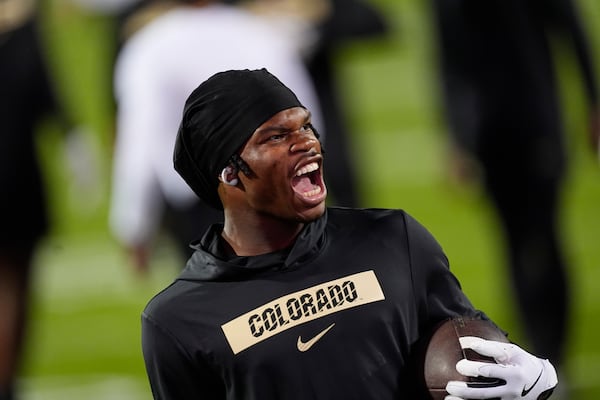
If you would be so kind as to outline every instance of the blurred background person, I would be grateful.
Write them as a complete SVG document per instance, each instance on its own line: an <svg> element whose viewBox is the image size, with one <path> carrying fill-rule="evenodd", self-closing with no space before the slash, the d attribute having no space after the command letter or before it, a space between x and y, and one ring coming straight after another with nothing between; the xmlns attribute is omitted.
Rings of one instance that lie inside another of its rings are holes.
<svg viewBox="0 0 600 400"><path fill-rule="evenodd" d="M362 40L386 38L390 28L381 11L367 1L353 0L330 0L330 11L325 18L316 25L318 39L311 54L306 57L307 67L315 84L324 116L325 130L327 134L327 166L325 173L333 199L333 203L340 206L353 207L365 206L361 198L352 143L352 136L360 133L350 127L340 87L345 83L340 80L336 63L336 57L343 46Z"/></svg>
<svg viewBox="0 0 600 400"><path fill-rule="evenodd" d="M107 26L109 48L108 57L106 61L109 66L109 73L113 73L116 60L121 49L129 37L143 26L172 7L178 0L70 0L89 15L102 16ZM113 87L109 88L111 97L114 101ZM111 74L110 80L111 82L115 79Z"/></svg>
<svg viewBox="0 0 600 400"><path fill-rule="evenodd" d="M352 145L352 135L358 133L349 128L345 105L342 99L341 83L335 58L345 45L368 39L384 39L389 33L389 26L382 12L375 6L367 1L354 0L240 0L237 3L257 14L265 17L294 37L314 83L322 110L324 126L327 133L326 153L327 157L327 166L325 173L330 189L333 204L348 207L358 207L362 205Z"/></svg>
<svg viewBox="0 0 600 400"><path fill-rule="evenodd" d="M135 18L150 14L125 42L119 53L115 68L115 94L117 103L116 134L110 214L110 226L115 236L127 249L136 270L144 273L148 268L152 247L162 226L167 226L183 258L191 255L190 242L201 237L209 225L222 220L222 212L202 204L172 168L173 148L184 102L188 94L201 82L216 72L231 69L254 69L264 67L281 77L313 111L315 126L322 131L322 118L318 101L312 82L299 54L297 45L262 19L238 7L217 1L181 1L171 1L169 9L161 8L161 13L153 13L154 3L136 13Z"/></svg>
<svg viewBox="0 0 600 400"><path fill-rule="evenodd" d="M479 170L487 193L497 213L506 242L507 259L523 326L534 353L555 360L558 366L563 362L570 316L570 283L561 234L561 195L567 160L561 104L556 69L553 39L562 39L577 60L587 96L590 119L590 143L598 145L598 91L588 42L574 3L570 0L431 0L438 35L440 72L444 103L451 136L452 156L450 169L459 180L476 177Z"/></svg>
<svg viewBox="0 0 600 400"><path fill-rule="evenodd" d="M286 33L292 42L296 44L312 78L322 111L324 129L332 145L327 150L329 166L326 173L331 187L331 202L342 206L357 207L361 205L359 185L353 154L352 135L357 133L350 129L346 112L346 106L341 98L342 93L336 58L343 47L361 41L387 38L390 29L384 15L375 5L363 0L226 0L221 2L242 7L264 18L279 29L280 34ZM146 23L169 8L173 2L169 0L73 0L89 11L113 16L112 30L115 58L128 36Z"/></svg>
<svg viewBox="0 0 600 400"><path fill-rule="evenodd" d="M85 131L75 129L74 123L63 107L55 90L53 77L47 63L44 44L41 39L38 5L34 0L5 0L0 2L0 115L2 126L0 130L0 186L3 191L0 200L0 400L16 399L17 395L16 383L25 342L31 300L30 295L35 253L42 239L49 231L50 223L45 186L36 146L36 135L42 123L51 117L65 136L67 148L72 145L84 151L83 157L91 153L76 143L83 143L76 138ZM68 166L87 169L86 165L81 163L81 154L71 158L67 152Z"/></svg>

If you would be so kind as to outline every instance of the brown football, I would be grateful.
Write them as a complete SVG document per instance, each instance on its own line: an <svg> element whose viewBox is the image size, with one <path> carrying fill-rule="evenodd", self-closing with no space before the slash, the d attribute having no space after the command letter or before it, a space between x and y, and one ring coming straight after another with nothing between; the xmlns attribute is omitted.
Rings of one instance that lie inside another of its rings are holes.
<svg viewBox="0 0 600 400"><path fill-rule="evenodd" d="M482 356L469 349L463 350L458 339L465 336L474 336L494 341L508 342L506 335L495 325L489 321L477 319L457 317L447 320L436 327L432 333L422 345L421 351L422 361L422 379L425 386L425 398L436 400L443 400L447 393L445 389L447 382L451 380L482 382L494 384L494 380L482 378L469 378L458 373L455 367L457 362L464 358L477 361L496 362L491 358Z"/></svg>

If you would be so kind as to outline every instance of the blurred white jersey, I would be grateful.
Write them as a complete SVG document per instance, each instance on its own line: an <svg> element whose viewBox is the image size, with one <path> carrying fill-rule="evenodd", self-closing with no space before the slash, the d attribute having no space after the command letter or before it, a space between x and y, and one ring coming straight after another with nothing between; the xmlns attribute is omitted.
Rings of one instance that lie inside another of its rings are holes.
<svg viewBox="0 0 600 400"><path fill-rule="evenodd" d="M153 235L160 221L163 197L174 207L185 207L199 200L173 168L173 149L185 101L196 87L215 73L232 69L253 69L266 68L290 88L313 114L313 122L318 130L323 131L320 111L314 87L297 50L297 44L289 42L289 36L281 34L261 18L236 7L222 4L214 4L202 7L183 6L172 9L154 20L132 36L123 47L115 66L115 89L117 104L117 133L114 159L110 222L113 233L121 241L128 244L141 243Z"/></svg>

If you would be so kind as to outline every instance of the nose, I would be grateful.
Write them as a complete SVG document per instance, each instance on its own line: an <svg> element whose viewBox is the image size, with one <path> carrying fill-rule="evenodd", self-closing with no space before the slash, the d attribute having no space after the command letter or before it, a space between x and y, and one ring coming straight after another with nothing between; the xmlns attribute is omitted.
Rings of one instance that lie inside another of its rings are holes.
<svg viewBox="0 0 600 400"><path fill-rule="evenodd" d="M295 152L308 152L317 153L317 145L318 143L314 136L300 133L296 132L295 134L296 138L294 142L290 147L290 152L294 153Z"/></svg>

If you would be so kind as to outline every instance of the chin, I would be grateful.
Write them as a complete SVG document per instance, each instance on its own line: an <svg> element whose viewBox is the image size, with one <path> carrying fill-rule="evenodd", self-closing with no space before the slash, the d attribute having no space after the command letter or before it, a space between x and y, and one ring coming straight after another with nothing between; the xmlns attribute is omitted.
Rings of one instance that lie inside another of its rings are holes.
<svg viewBox="0 0 600 400"><path fill-rule="evenodd" d="M306 223L314 221L318 219L325 213L326 208L326 204L327 203L323 202L315 206L304 210L298 214L298 220L301 222L306 222Z"/></svg>

